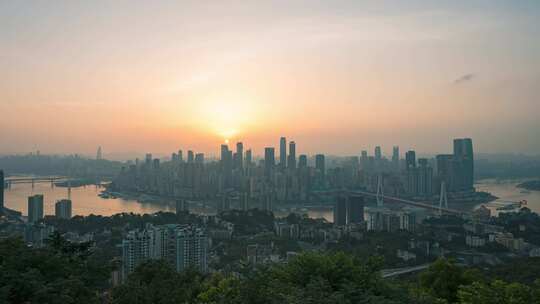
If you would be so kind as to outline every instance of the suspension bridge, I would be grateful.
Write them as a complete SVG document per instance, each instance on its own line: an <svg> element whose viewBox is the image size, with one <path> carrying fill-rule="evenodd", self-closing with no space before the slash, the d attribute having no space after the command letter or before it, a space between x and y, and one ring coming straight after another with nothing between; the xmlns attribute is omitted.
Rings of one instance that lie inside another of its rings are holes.
<svg viewBox="0 0 540 304"><path fill-rule="evenodd" d="M385 195L383 187L382 176L379 175L377 185L377 193L357 190L340 190L318 191L314 192L314 194L330 195L354 195L375 198L377 203L377 207L382 208L385 202L390 203L399 203L407 205L426 209L436 211L439 215L448 214L462 216L468 214L467 212L460 210L449 208L445 182L441 183L441 187L439 200L439 204L435 205L430 202L423 202L410 200L408 199Z"/></svg>

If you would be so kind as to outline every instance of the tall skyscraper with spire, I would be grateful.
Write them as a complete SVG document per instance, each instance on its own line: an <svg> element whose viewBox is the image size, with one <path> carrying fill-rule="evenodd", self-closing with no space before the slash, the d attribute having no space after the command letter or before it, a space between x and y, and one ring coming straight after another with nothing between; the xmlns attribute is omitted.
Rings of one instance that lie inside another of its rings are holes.
<svg viewBox="0 0 540 304"><path fill-rule="evenodd" d="M101 160L102 158L102 148L100 145L97 150L96 157L97 160Z"/></svg>

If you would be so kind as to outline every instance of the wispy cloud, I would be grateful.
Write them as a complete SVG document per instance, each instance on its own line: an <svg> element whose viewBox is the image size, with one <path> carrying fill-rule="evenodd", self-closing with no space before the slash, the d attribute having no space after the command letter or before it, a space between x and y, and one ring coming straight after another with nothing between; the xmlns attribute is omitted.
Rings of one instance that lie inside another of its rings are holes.
<svg viewBox="0 0 540 304"><path fill-rule="evenodd" d="M476 75L472 73L468 73L468 74L463 75L453 81L453 84L457 85L462 84L466 82L468 82L472 80L476 77Z"/></svg>

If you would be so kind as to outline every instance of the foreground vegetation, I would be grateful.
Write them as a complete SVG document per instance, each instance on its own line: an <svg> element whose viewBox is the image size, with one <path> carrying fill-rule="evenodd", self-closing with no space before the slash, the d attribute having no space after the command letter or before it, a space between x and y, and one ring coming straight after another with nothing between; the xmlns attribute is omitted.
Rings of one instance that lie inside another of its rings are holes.
<svg viewBox="0 0 540 304"><path fill-rule="evenodd" d="M99 303L105 302L121 304L172 303L251 303L257 304L290 303L319 303L323 304L338 303L416 303L420 304L437 303L483 304L492 303L540 303L540 282L527 277L527 283L516 282L510 283L487 277L479 271L458 267L450 260L441 259L432 264L430 268L410 280L385 280L379 275L382 265L381 258L373 257L366 260L342 253L323 254L307 253L294 258L286 264L277 264L265 267L253 268L246 264L240 272L232 274L216 273L207 275L191 270L178 273L164 261L151 261L141 264L123 285L110 289L107 281L112 267L94 261L90 243L70 244L56 233L44 249L30 249L20 239L8 239L0 241L0 303Z"/></svg>

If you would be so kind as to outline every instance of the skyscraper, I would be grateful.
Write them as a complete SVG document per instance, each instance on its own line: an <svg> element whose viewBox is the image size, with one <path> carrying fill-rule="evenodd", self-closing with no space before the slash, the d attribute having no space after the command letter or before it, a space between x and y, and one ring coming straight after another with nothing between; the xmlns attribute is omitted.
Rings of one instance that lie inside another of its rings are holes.
<svg viewBox="0 0 540 304"><path fill-rule="evenodd" d="M441 154L436 156L437 176L439 182L444 182L446 187L446 191L454 191L456 187L455 186L455 170L457 169L456 162L453 154ZM440 189L440 185L438 185L436 189Z"/></svg>
<svg viewBox="0 0 540 304"><path fill-rule="evenodd" d="M236 152L235 167L241 169L243 168L243 144L242 142L238 142L236 145L237 150Z"/></svg>
<svg viewBox="0 0 540 304"><path fill-rule="evenodd" d="M194 161L194 152L192 150L188 150L187 161L189 163L193 163Z"/></svg>
<svg viewBox="0 0 540 304"><path fill-rule="evenodd" d="M222 143L220 152L221 157L220 159L222 163L226 160L228 152L228 146L227 144L223 144Z"/></svg>
<svg viewBox="0 0 540 304"><path fill-rule="evenodd" d="M227 145L222 143L221 148L221 158L220 162L222 174L222 176L224 183L225 187L229 187L231 185L232 175L232 151L229 150Z"/></svg>
<svg viewBox="0 0 540 304"><path fill-rule="evenodd" d="M5 185L4 174L3 170L0 170L0 213L3 211L4 207L4 191Z"/></svg>
<svg viewBox="0 0 540 304"><path fill-rule="evenodd" d="M162 259L167 261L179 272L189 267L192 267L204 273L208 268L208 237L203 229L195 226L188 226L170 224L159 226L148 225L144 230L131 230L122 242L122 268L124 279L140 264L145 261L152 259Z"/></svg>
<svg viewBox="0 0 540 304"><path fill-rule="evenodd" d="M31 223L35 223L42 219L43 217L43 203L44 199L43 195L35 195L28 197L28 222Z"/></svg>
<svg viewBox="0 0 540 304"><path fill-rule="evenodd" d="M366 170L368 166L368 152L364 150L362 152L361 150L360 165L360 166L362 170Z"/></svg>
<svg viewBox="0 0 540 304"><path fill-rule="evenodd" d="M252 151L253 150L250 149L246 150L245 157L245 162L246 166L247 166L251 165L252 161Z"/></svg>
<svg viewBox="0 0 540 304"><path fill-rule="evenodd" d="M307 155L303 154L301 154L300 156L299 154L298 163L298 168L306 168L307 166Z"/></svg>
<svg viewBox="0 0 540 304"><path fill-rule="evenodd" d="M264 168L264 172L266 177L268 178L270 177L275 165L275 157L274 148L272 147L266 147L265 149Z"/></svg>
<svg viewBox="0 0 540 304"><path fill-rule="evenodd" d="M347 198L344 196L338 196L336 202L334 206L334 225L341 226L345 226L347 222Z"/></svg>
<svg viewBox="0 0 540 304"><path fill-rule="evenodd" d="M380 146L376 146L375 149L375 160L377 161L381 160L382 156L381 148Z"/></svg>
<svg viewBox="0 0 540 304"><path fill-rule="evenodd" d="M461 139L454 139L454 158L457 162L458 167L457 172L457 186L459 190L469 190L473 189L474 185L474 157L472 141L470 138L465 138Z"/></svg>
<svg viewBox="0 0 540 304"><path fill-rule="evenodd" d="M396 171L399 170L399 161L400 157L399 152L399 146L394 146L393 148L392 161L392 165Z"/></svg>
<svg viewBox="0 0 540 304"><path fill-rule="evenodd" d="M206 273L208 269L208 238L204 230L200 228L192 226L176 230L176 270L179 272L192 267L203 273Z"/></svg>
<svg viewBox="0 0 540 304"><path fill-rule="evenodd" d="M285 137L281 137L280 140L280 161L279 165L281 169L285 169L287 164L287 150L286 146L287 144L286 139Z"/></svg>
<svg viewBox="0 0 540 304"><path fill-rule="evenodd" d="M198 164L204 164L204 153L196 153L195 156L195 163Z"/></svg>
<svg viewBox="0 0 540 304"><path fill-rule="evenodd" d="M262 197L261 206L262 210L269 211L273 211L273 203L274 197L272 193L267 193Z"/></svg>
<svg viewBox="0 0 540 304"><path fill-rule="evenodd" d="M325 158L324 154L317 154L315 157L315 168L324 175L325 173Z"/></svg>
<svg viewBox="0 0 540 304"><path fill-rule="evenodd" d="M152 155L151 153L147 153L145 156L145 164L148 168L149 167L152 165Z"/></svg>
<svg viewBox="0 0 540 304"><path fill-rule="evenodd" d="M324 154L317 154L315 157L315 165L317 177L318 182L319 186L324 187L325 183L325 158Z"/></svg>
<svg viewBox="0 0 540 304"><path fill-rule="evenodd" d="M431 166L430 167L427 158L419 158L418 163L419 167L418 168L418 195L425 197L428 197L432 195L433 183L432 184L433 178L433 170Z"/></svg>
<svg viewBox="0 0 540 304"><path fill-rule="evenodd" d="M247 192L242 192L240 195L241 204L241 208L244 212L245 211L249 210L249 196Z"/></svg>
<svg viewBox="0 0 540 304"><path fill-rule="evenodd" d="M289 144L289 151L288 168L291 169L295 169L296 167L296 146L294 141L291 141Z"/></svg>
<svg viewBox="0 0 540 304"><path fill-rule="evenodd" d="M189 212L188 202L186 200L182 199L177 199L176 202L176 214L179 214L183 212Z"/></svg>
<svg viewBox="0 0 540 304"><path fill-rule="evenodd" d="M218 209L219 212L222 212L230 210L230 204L231 200L228 194L226 193L222 193L221 195L219 204Z"/></svg>
<svg viewBox="0 0 540 304"><path fill-rule="evenodd" d="M405 156L406 160L406 168L408 169L412 168L416 168L416 156L415 151L411 150L409 151L407 151Z"/></svg>
<svg viewBox="0 0 540 304"><path fill-rule="evenodd" d="M96 157L97 160L101 160L102 158L102 149L100 145L97 150Z"/></svg>
<svg viewBox="0 0 540 304"><path fill-rule="evenodd" d="M179 162L183 162L183 152L182 150L178 150L177 158Z"/></svg>
<svg viewBox="0 0 540 304"><path fill-rule="evenodd" d="M72 201L68 199L64 199L57 201L55 204L55 217L61 219L70 219L72 216Z"/></svg>
<svg viewBox="0 0 540 304"><path fill-rule="evenodd" d="M350 224L358 224L363 222L364 220L364 197L362 196L349 196L347 202L347 223Z"/></svg>
<svg viewBox="0 0 540 304"><path fill-rule="evenodd" d="M154 159L153 160L153 169L155 170L159 170L160 166L160 159L158 158Z"/></svg>

